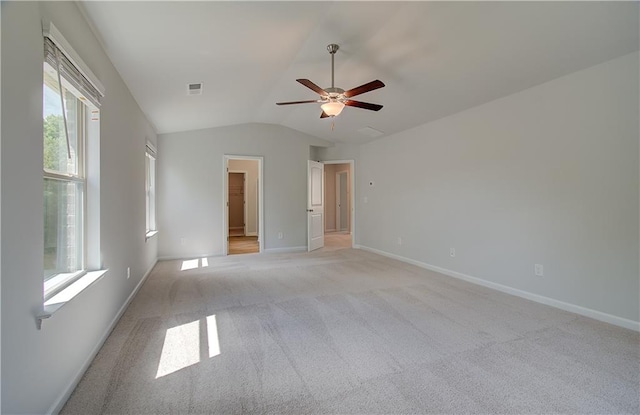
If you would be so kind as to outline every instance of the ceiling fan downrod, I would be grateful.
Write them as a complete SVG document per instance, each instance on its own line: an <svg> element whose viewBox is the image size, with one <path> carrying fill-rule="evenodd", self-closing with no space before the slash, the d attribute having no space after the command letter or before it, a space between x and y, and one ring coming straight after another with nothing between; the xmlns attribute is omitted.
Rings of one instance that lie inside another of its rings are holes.
<svg viewBox="0 0 640 415"><path fill-rule="evenodd" d="M339 48L339 45L335 44L328 44L327 49L331 55L331 88L333 89L335 88L334 81L334 57Z"/></svg>

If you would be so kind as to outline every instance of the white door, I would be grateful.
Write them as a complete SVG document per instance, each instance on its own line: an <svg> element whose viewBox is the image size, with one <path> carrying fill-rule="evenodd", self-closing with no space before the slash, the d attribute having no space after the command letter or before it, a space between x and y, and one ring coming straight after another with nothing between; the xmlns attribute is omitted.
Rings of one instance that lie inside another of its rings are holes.
<svg viewBox="0 0 640 415"><path fill-rule="evenodd" d="M308 204L307 208L308 226L308 251L312 251L324 246L324 186L323 182L324 176L324 164L319 162L308 160Z"/></svg>

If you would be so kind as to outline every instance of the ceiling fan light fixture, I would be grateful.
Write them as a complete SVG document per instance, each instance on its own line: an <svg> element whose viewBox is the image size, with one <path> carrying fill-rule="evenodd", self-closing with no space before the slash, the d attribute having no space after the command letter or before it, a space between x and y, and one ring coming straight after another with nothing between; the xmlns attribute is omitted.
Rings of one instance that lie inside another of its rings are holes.
<svg viewBox="0 0 640 415"><path fill-rule="evenodd" d="M345 104L341 102L337 101L331 101L321 105L322 110L329 116L332 117L339 115L345 106Z"/></svg>
<svg viewBox="0 0 640 415"><path fill-rule="evenodd" d="M320 118L325 118L338 116L346 106L374 111L378 111L384 107L380 105L350 99L356 96L381 88L386 85L380 80L375 80L346 91L341 88L335 87L334 80L334 57L339 48L338 44L330 44L327 48L331 56L331 87L325 89L321 88L310 80L301 78L295 80L319 95L321 99L312 100L281 102L277 102L276 105L287 105L308 103L312 103L316 102L321 103L322 112Z"/></svg>

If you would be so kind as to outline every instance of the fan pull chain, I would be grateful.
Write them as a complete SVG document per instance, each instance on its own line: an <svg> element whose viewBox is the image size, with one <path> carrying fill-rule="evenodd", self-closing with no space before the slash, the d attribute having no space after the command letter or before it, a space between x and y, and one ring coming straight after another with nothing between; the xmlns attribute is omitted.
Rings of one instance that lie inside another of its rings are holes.
<svg viewBox="0 0 640 415"><path fill-rule="evenodd" d="M331 131L333 131L335 126L335 117L332 117L332 120Z"/></svg>

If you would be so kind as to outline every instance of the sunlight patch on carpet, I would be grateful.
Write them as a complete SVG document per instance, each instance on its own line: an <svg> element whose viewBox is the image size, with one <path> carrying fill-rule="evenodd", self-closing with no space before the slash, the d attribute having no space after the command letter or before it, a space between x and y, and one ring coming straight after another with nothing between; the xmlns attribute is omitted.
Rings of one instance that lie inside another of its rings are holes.
<svg viewBox="0 0 640 415"><path fill-rule="evenodd" d="M209 267L209 265L208 258L204 257L200 259L197 259L183 260L181 266L180 271L184 271L194 269L196 269L200 267L203 268Z"/></svg>
<svg viewBox="0 0 640 415"><path fill-rule="evenodd" d="M182 263L181 269L179 270L183 271L193 269L199 268L198 267L199 260L197 259L193 259L191 260L184 260Z"/></svg>
<svg viewBox="0 0 640 415"><path fill-rule="evenodd" d="M192 322L168 329L166 333L159 365L156 378L164 376L199 362L200 361L199 336L199 321Z"/></svg>
<svg viewBox="0 0 640 415"><path fill-rule="evenodd" d="M174 327L170 328L166 332L161 355L156 375L156 379L178 371L185 368L201 362L201 345L203 345L203 349L208 351L208 357L211 358L220 355L220 347L217 326L216 315L210 315L205 318L197 320Z"/></svg>
<svg viewBox="0 0 640 415"><path fill-rule="evenodd" d="M209 358L216 356L220 354L220 348L218 335L217 324L215 315L211 315L206 318L207 326L208 340Z"/></svg>

